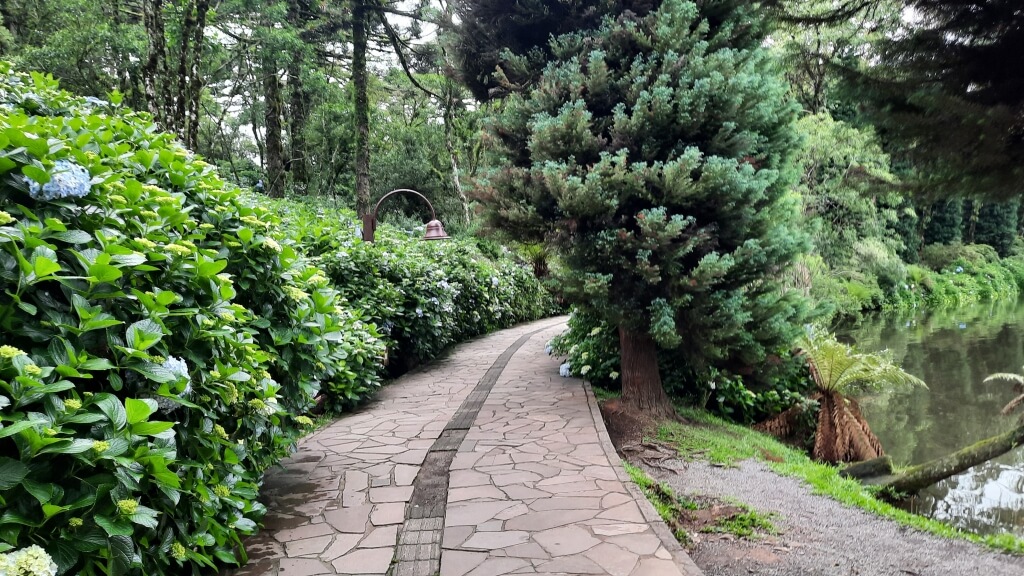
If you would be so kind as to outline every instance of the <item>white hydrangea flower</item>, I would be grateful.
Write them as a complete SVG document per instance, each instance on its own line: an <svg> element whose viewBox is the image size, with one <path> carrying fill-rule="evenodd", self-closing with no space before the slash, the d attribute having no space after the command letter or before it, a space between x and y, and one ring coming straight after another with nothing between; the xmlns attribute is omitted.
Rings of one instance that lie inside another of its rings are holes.
<svg viewBox="0 0 1024 576"><path fill-rule="evenodd" d="M33 545L7 554L0 554L0 576L56 576L58 567L45 550L37 545Z"/></svg>
<svg viewBox="0 0 1024 576"><path fill-rule="evenodd" d="M563 377L571 377L571 365L568 361L559 366L559 374Z"/></svg>
<svg viewBox="0 0 1024 576"><path fill-rule="evenodd" d="M163 367L180 378L190 378L188 365L183 359L170 356L162 364Z"/></svg>

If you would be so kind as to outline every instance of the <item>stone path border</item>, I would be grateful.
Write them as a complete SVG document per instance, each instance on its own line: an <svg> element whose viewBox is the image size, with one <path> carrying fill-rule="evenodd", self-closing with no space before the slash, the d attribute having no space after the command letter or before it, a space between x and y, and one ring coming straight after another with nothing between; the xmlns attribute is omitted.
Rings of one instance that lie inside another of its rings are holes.
<svg viewBox="0 0 1024 576"><path fill-rule="evenodd" d="M683 568L683 573L689 576L699 576L703 574L700 568L694 563L655 508L629 476L625 470L608 432L595 395L589 382L584 380L584 386L587 396L588 403L597 428L598 437L604 452L615 471L619 481L623 483L638 504L643 515L661 541L663 546L671 553L675 562Z"/></svg>

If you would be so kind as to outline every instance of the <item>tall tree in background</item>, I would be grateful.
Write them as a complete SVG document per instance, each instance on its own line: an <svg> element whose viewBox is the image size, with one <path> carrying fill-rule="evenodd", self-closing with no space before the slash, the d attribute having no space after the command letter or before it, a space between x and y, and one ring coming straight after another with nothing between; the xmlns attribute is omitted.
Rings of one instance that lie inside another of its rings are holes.
<svg viewBox="0 0 1024 576"><path fill-rule="evenodd" d="M919 170L921 188L933 193L975 195L1006 198L1019 194L1024 176L1024 11L1019 0L906 0L915 15L902 34L896 35L883 47L881 65L869 68L861 78L862 89L873 104L870 111L886 137L895 140Z"/></svg>
<svg viewBox="0 0 1024 576"><path fill-rule="evenodd" d="M542 240L561 254L566 269L561 284L574 304L619 328L624 405L657 418L675 414L662 385L657 360L659 346L683 357L692 367L708 367L732 360L751 366L762 362L767 354L787 348L802 317L802 304L794 293L782 295L774 279L806 245L795 225L796 205L785 196L794 176L790 160L797 143L793 129L796 108L785 98L786 85L770 73L756 8L738 0L627 2L597 28L564 34L547 45L551 60L532 90L509 98L490 130L501 165L482 189L492 222L527 240ZM508 61L523 67L529 56Z"/></svg>
<svg viewBox="0 0 1024 576"><path fill-rule="evenodd" d="M901 0L908 9L902 28L879 45L877 57L849 72L859 90L857 98L887 140L900 150L902 159L916 167L918 189L933 196L972 195L1006 198L1019 194L1024 168L1024 13L1018 0ZM818 22L839 23L858 17L884 0L838 0L807 11L808 3L797 0L768 0L769 4L781 6L786 18L801 24Z"/></svg>

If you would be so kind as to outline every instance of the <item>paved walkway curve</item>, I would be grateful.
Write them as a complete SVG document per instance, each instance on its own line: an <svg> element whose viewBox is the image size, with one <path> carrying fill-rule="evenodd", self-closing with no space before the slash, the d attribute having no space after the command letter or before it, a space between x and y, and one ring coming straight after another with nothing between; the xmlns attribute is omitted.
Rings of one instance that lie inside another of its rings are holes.
<svg viewBox="0 0 1024 576"><path fill-rule="evenodd" d="M384 387L373 403L302 440L296 453L267 475L262 498L269 508L264 531L246 542L251 562L234 576L308 576L342 574L389 576L490 576L514 574L645 576L701 576L697 569L626 476L612 448L588 386L580 380L558 377L558 361L544 354L545 343L564 328L564 319L550 319L493 334L455 348L449 355Z"/></svg>

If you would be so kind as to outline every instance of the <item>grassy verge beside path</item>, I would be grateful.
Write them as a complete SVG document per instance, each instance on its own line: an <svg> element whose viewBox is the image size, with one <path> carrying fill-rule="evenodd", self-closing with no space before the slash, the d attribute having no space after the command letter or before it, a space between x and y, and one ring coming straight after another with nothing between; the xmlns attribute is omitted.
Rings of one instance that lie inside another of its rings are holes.
<svg viewBox="0 0 1024 576"><path fill-rule="evenodd" d="M732 466L743 460L754 459L762 461L775 473L800 479L810 485L815 493L827 496L846 505L853 506L913 528L946 538L967 540L1004 552L1024 555L1024 539L1007 534L983 536L959 530L941 522L904 511L876 498L876 490L840 476L838 468L812 461L808 456L769 437L744 427L728 423L702 411L683 409L680 414L690 423L667 423L657 431L657 439L676 448L684 459L703 459L719 465Z"/></svg>

